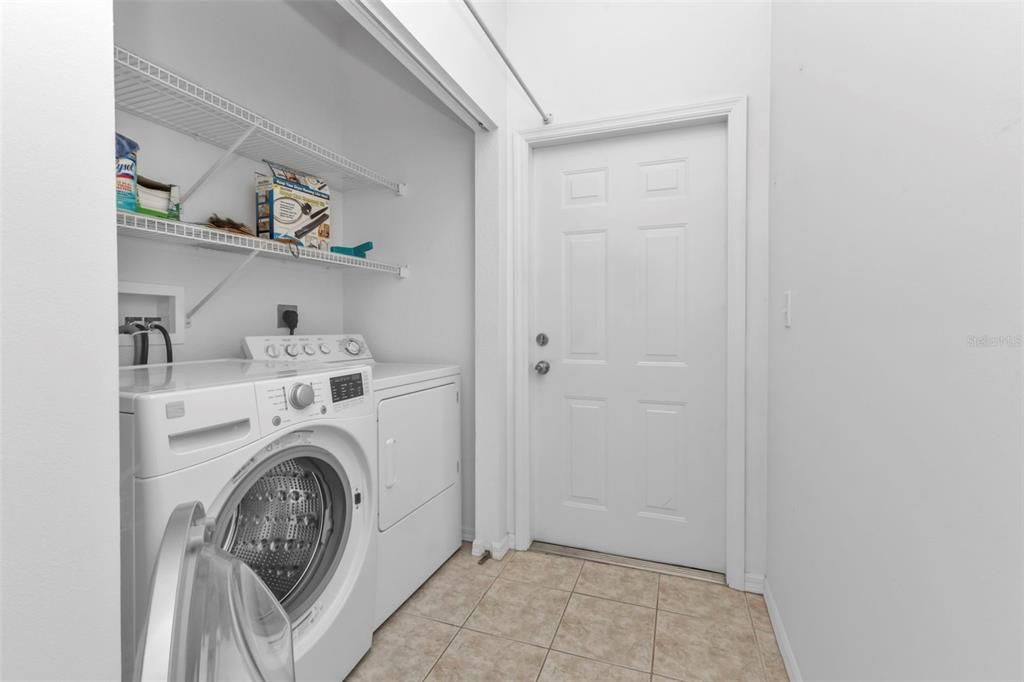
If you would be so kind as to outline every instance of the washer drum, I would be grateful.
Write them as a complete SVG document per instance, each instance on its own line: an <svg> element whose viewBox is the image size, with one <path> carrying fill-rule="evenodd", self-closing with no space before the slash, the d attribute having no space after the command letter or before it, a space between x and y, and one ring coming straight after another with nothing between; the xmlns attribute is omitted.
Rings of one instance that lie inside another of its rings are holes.
<svg viewBox="0 0 1024 682"><path fill-rule="evenodd" d="M298 616L320 593L340 555L347 532L348 488L336 471L320 457L294 456L277 463L263 473L256 472L239 487L241 496L222 532L224 549L244 562L259 576L292 617ZM256 476L256 480L245 489L245 484Z"/></svg>

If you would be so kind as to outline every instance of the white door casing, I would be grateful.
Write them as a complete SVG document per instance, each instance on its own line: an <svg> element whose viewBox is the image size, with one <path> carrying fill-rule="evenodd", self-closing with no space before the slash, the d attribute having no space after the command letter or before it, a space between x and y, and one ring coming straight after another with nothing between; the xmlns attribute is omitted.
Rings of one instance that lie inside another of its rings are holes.
<svg viewBox="0 0 1024 682"><path fill-rule="evenodd" d="M544 147L718 122L726 124L725 311L724 361L725 537L725 572L729 586L744 589L745 509L746 357L746 97L737 97L673 109L572 124L547 126L515 135L513 147L513 199L511 203L510 268L512 279L513 337L510 376L513 386L510 480L509 491L514 521L511 541L516 548L525 549L533 541L536 520L531 511L533 496L530 443L531 385L534 380L532 361L536 347L529 319L532 293L530 278L529 207L534 204L530 181L534 151ZM655 177L651 187L657 187L660 181Z"/></svg>
<svg viewBox="0 0 1024 682"><path fill-rule="evenodd" d="M533 156L531 232L531 334L544 331L550 339L548 345L534 344L531 362L547 362L550 374L535 374L531 389L531 441L535 538L548 542L721 572L725 569L725 204L725 125L714 123L694 127L651 132L539 149Z"/></svg>

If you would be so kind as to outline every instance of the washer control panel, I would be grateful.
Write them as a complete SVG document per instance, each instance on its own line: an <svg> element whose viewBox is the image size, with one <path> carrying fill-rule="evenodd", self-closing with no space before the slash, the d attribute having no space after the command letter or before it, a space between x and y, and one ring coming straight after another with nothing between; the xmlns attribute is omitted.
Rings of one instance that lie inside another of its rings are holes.
<svg viewBox="0 0 1024 682"><path fill-rule="evenodd" d="M346 361L361 364L374 364L373 356L361 334L338 334L340 335L278 336L246 336L242 343L246 358L271 361L278 360L308 362L339 362Z"/></svg>
<svg viewBox="0 0 1024 682"><path fill-rule="evenodd" d="M255 383L255 388L260 422L264 433L306 420L328 416L355 416L359 412L372 409L372 402L367 399L371 388L370 367L345 367L333 372L302 375L298 373L293 377Z"/></svg>

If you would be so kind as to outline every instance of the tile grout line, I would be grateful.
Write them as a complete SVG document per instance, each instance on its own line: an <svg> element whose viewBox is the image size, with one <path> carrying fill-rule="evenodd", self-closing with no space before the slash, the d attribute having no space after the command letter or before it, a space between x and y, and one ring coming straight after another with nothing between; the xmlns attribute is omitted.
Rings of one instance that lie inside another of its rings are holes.
<svg viewBox="0 0 1024 682"><path fill-rule="evenodd" d="M590 594L585 592L579 592L575 591L572 593L589 598L598 599L628 606L632 606L651 610L655 610L657 607L644 604L638 604L634 602L624 601L620 599L616 599L601 595Z"/></svg>
<svg viewBox="0 0 1024 682"><path fill-rule="evenodd" d="M508 642L545 650L550 648L543 645L516 639L505 635L477 630L467 626L458 629L461 630L465 630L471 633L481 635L490 638L500 639Z"/></svg>
<svg viewBox="0 0 1024 682"><path fill-rule="evenodd" d="M582 561L578 572L573 584L568 593L568 597L561 613L553 635L545 653L544 659L538 672L535 680L539 680L539 678L542 673L552 649L566 611L571 600L586 562Z"/></svg>
<svg viewBox="0 0 1024 682"><path fill-rule="evenodd" d="M762 674L762 679L767 682L768 678L767 669L756 626L754 625L750 605L750 601L746 593L744 593L744 603L747 609L748 619L750 623L754 637L754 642L761 668Z"/></svg>
<svg viewBox="0 0 1024 682"><path fill-rule="evenodd" d="M434 662L423 679L424 680L431 675L437 664L441 659L461 632L465 629L465 625L480 603L493 586L501 572L505 569L503 568L494 576L489 576L491 581L487 588L478 600L474 604L467 615L463 620L461 625L457 626L457 630L451 641L448 643ZM470 630L472 632L476 631Z"/></svg>
<svg viewBox="0 0 1024 682"><path fill-rule="evenodd" d="M580 653L554 648L554 638L548 652L554 651L586 660L617 668L643 673L644 671L637 668L584 655ZM570 594L570 602L572 595L578 595L593 599L608 601L614 603L643 608L650 609L650 607L628 603L587 594L575 591L582 576L582 571L587 563L591 563L602 565L601 562L596 562L585 559L580 559L583 563L577 576ZM564 610L562 616L563 619L568 606L568 601ZM653 646L652 648L652 666L653 664ZM560 628L562 618L559 620L559 626ZM657 613L657 608L652 609ZM568 558L578 558L576 557L565 557ZM649 675L652 672L647 671Z"/></svg>
<svg viewBox="0 0 1024 682"><path fill-rule="evenodd" d="M440 653L420 682L424 682L432 673L436 666L455 640L463 628L459 627L456 632L448 643Z"/></svg>
<svg viewBox="0 0 1024 682"><path fill-rule="evenodd" d="M437 656L426 673L420 681L423 682L430 676L437 664L450 647L455 640L462 628L457 628L456 632L451 639Z"/></svg>
<svg viewBox="0 0 1024 682"><path fill-rule="evenodd" d="M643 560L636 560L629 557L560 546L534 542L527 551L531 552L581 560L587 562L655 573L672 577L681 577L726 586L725 575L709 571L688 567ZM643 565L636 565L634 561L640 561ZM538 544L544 546L533 548Z"/></svg>
<svg viewBox="0 0 1024 682"><path fill-rule="evenodd" d="M657 639L658 621L660 610L660 587L662 574L658 574L657 589L655 612L655 616L654 633L652 643L652 648L651 667L650 674L653 682L655 656L657 647Z"/></svg>
<svg viewBox="0 0 1024 682"><path fill-rule="evenodd" d="M491 582L478 599L474 603L466 617L463 620L461 625L459 626L460 630L464 628L473 614L490 591L492 589L498 578L497 576L491 576Z"/></svg>

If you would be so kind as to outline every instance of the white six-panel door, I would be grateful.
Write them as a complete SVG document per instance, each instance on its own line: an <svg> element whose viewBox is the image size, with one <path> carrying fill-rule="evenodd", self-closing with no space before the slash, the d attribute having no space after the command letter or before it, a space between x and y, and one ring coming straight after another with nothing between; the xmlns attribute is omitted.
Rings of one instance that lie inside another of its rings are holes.
<svg viewBox="0 0 1024 682"><path fill-rule="evenodd" d="M726 175L726 132L724 124L707 125L536 149L533 157L531 222L531 363L548 362L550 372L533 374L530 403L534 536L537 540L723 572L725 568ZM534 337L546 333L548 344L541 347Z"/></svg>

